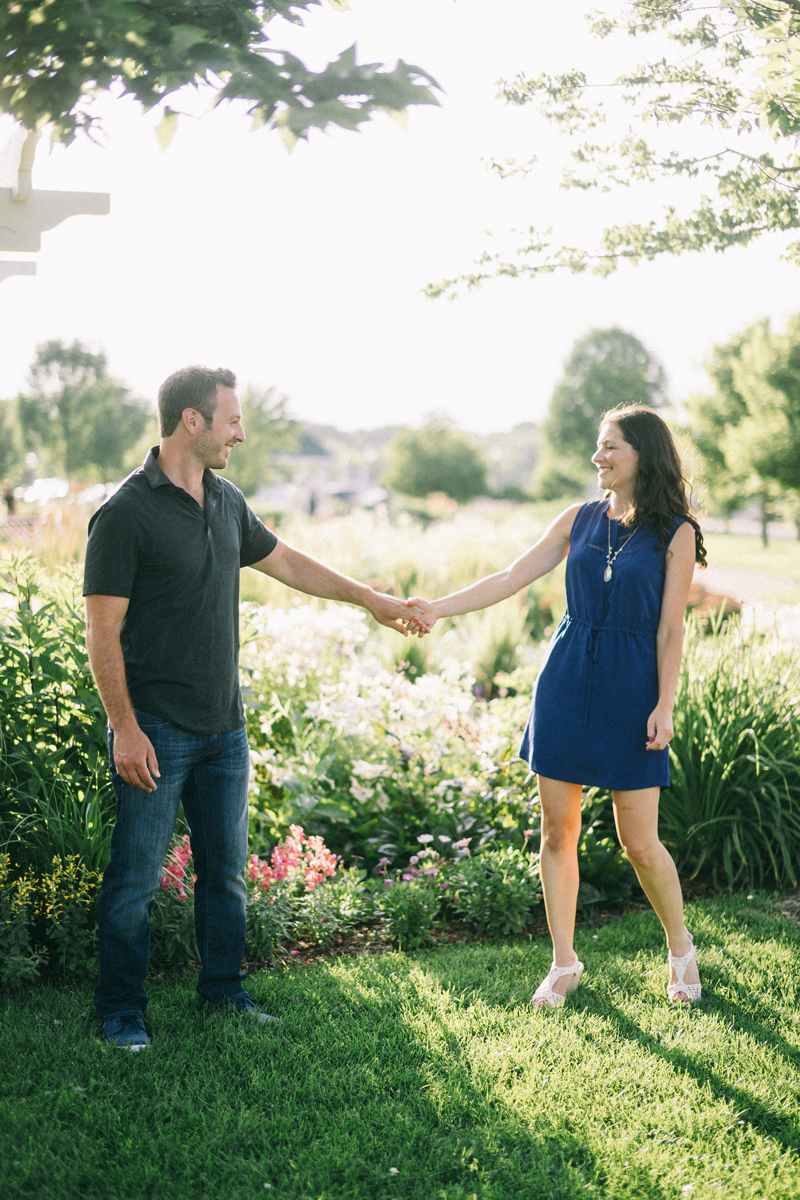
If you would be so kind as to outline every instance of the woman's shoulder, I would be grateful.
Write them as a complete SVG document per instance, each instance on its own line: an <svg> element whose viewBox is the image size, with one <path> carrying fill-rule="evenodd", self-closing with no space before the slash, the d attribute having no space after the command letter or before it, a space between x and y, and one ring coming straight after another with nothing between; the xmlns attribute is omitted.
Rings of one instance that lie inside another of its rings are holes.
<svg viewBox="0 0 800 1200"><path fill-rule="evenodd" d="M606 498L601 498L600 500L588 501L572 506L572 511L574 515L574 521L582 523L591 523L594 519L600 515L605 515L610 501Z"/></svg>

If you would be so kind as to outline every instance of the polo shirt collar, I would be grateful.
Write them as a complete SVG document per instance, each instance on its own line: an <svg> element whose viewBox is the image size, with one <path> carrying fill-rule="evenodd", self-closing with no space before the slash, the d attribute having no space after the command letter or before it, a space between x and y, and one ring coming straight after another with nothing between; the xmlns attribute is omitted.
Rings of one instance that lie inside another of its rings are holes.
<svg viewBox="0 0 800 1200"><path fill-rule="evenodd" d="M168 485L175 488L175 486L158 463L160 446L154 446L149 450L143 465L143 472L152 488ZM209 469L204 469L203 478L207 501L211 497L217 498L222 486L217 474Z"/></svg>
<svg viewBox="0 0 800 1200"><path fill-rule="evenodd" d="M171 484L171 482L158 463L158 458L160 447L155 446L150 449L143 465L143 472L152 488Z"/></svg>

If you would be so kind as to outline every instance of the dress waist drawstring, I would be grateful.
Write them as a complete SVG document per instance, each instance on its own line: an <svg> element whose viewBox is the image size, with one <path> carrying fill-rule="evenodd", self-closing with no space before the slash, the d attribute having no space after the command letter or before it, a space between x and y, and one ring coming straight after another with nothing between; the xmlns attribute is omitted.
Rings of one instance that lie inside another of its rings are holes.
<svg viewBox="0 0 800 1200"><path fill-rule="evenodd" d="M588 721L590 697L593 679L594 663L600 660L600 635L603 627L591 626L586 648L590 658L590 662L584 701L582 724L586 725Z"/></svg>

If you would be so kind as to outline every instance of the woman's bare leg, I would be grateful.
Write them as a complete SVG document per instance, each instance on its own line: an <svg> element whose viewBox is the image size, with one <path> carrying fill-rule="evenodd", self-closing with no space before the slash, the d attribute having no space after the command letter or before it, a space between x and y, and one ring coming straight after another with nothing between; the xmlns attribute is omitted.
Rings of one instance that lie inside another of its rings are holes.
<svg viewBox="0 0 800 1200"><path fill-rule="evenodd" d="M684 921L682 892L674 861L658 838L658 809L660 789L656 788L631 791L616 791L612 792L616 825L621 845L635 870L640 883L664 928L669 951L676 958L688 953L690 942ZM685 983L698 983L699 979L696 963L692 962L686 967ZM683 993L677 993L676 1000L689 1000ZM670 982L675 982L674 971L670 968Z"/></svg>
<svg viewBox="0 0 800 1200"><path fill-rule="evenodd" d="M548 779L539 775L538 782L542 813L540 871L548 925L553 943L554 959L557 966L570 966L574 961L573 939L579 878L578 873L577 848L581 826L581 785ZM572 978L568 975L561 978L553 985L553 991L564 996Z"/></svg>

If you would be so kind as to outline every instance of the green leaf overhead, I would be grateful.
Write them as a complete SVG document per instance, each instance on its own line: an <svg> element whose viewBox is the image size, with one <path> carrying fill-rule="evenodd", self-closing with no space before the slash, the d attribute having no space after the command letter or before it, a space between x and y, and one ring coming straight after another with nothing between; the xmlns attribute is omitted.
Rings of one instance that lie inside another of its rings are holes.
<svg viewBox="0 0 800 1200"><path fill-rule="evenodd" d="M0 81L0 108L32 130L52 123L54 139L70 143L78 131L91 132L98 119L90 112L93 96L110 88L137 99L147 110L159 105L184 87L206 85L217 92L217 100L244 100L257 124L281 122L296 139L333 123L353 130L379 110L400 111L413 104L437 104L435 80L423 69L400 62L391 70L381 64L357 64L354 46L319 72L309 71L297 57L275 47L268 34L268 24L277 15L300 24L305 11L321 4L323 0L277 0L270 4L241 0L20 0L0 10L0 49L3 65Z"/></svg>
<svg viewBox="0 0 800 1200"><path fill-rule="evenodd" d="M562 269L608 275L624 261L652 260L661 255L745 245L768 231L800 231L800 0L758 0L752 3L709 3L702 0L630 0L619 17L593 13L589 19L595 37L640 40L654 34L658 52L651 61L637 62L617 77L573 69L558 75L519 76L501 82L499 97L512 106L532 105L570 139L571 164L562 172L562 188L605 191L665 179L701 179L709 187L687 212L671 205L654 218L606 227L594 246L562 246L551 231L528 227L509 251L483 254L472 271L426 288L428 296L451 295L497 276L530 276ZM534 171L536 158L491 163L501 179ZM609 118L615 111L634 116L627 129L615 141L602 137ZM787 246L786 258L800 264L800 239ZM703 133L713 135L699 148Z"/></svg>

